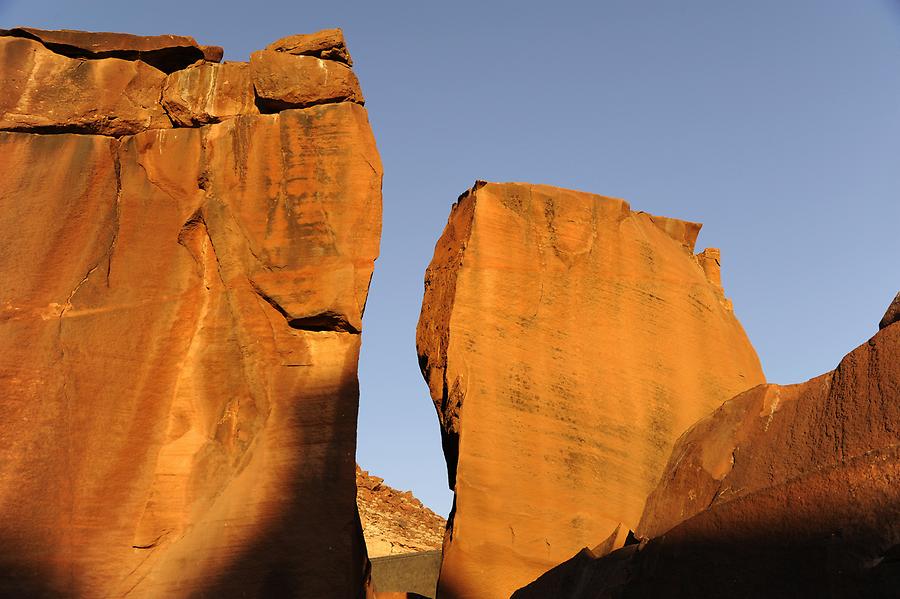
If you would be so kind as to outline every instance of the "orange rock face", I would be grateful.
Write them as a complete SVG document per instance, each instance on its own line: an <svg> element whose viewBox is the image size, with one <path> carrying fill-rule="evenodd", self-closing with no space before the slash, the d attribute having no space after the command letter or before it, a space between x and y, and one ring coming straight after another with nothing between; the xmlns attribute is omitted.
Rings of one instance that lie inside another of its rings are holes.
<svg viewBox="0 0 900 599"><path fill-rule="evenodd" d="M357 103L332 103L272 114L241 114L201 128L168 128L117 136L0 132L0 404L4 418L0 443L0 596L142 597L242 596L359 597L363 592L366 555L355 505L355 440L361 317L380 237L381 165L364 108ZM128 64L131 81L161 90L164 74L138 60L84 59L82 68L104 71ZM28 116L44 120L67 108L33 101L54 78L28 81L31 100L18 101L17 111L47 109ZM29 39L1 38L0 43L28 45L21 59L52 52ZM9 108L2 107L0 123L9 128ZM2 68L18 65L6 53Z"/></svg>
<svg viewBox="0 0 900 599"><path fill-rule="evenodd" d="M200 62L187 68L173 73L167 77L163 89L162 103L168 115L177 125L189 127L218 122L242 114L255 114L260 113L255 104L255 96L248 63L230 62L223 64L208 62Z"/></svg>
<svg viewBox="0 0 900 599"><path fill-rule="evenodd" d="M256 93L262 106L268 110L303 107L324 101L343 101L363 103L363 98L357 78L350 67L341 62L326 60L312 56L296 55L280 51L262 50L251 54L250 66Z"/></svg>
<svg viewBox="0 0 900 599"><path fill-rule="evenodd" d="M897 427L900 420L900 324L893 323L846 356L834 371L795 386L762 385L735 397L689 430L676 444L662 480L648 501L638 530L651 540L625 548L599 561L581 555L549 572L514 597L521 599L553 596L574 598L631 597L896 597L900 574L900 447Z"/></svg>
<svg viewBox="0 0 900 599"><path fill-rule="evenodd" d="M136 133L146 129L172 127L159 101L165 74L141 61L131 61L114 58L99 60L74 59L55 53L36 41L15 37L0 37L0 77L5 85L0 98L0 129L43 132L77 132L119 136Z"/></svg>
<svg viewBox="0 0 900 599"><path fill-rule="evenodd" d="M693 247L700 225L632 211L623 200L537 185L479 183L456 203L426 276L424 302L416 336L420 362L440 418L451 486L455 491L455 505L445 542L439 594L446 598L505 597L582 548L637 524L646 498L662 472L674 441L685 429L729 397L764 381L759 362L719 285L717 255L710 251L694 256Z"/></svg>

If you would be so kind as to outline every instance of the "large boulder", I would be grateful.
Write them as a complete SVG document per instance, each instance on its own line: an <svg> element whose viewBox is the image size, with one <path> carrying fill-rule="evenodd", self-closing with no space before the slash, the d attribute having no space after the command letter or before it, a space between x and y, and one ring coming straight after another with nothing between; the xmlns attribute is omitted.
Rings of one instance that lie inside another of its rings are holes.
<svg viewBox="0 0 900 599"><path fill-rule="evenodd" d="M380 238L382 168L364 108L357 103L335 103L268 115L244 113L201 128L155 129L121 137L0 132L0 406L5 421L0 438L0 595L22 597L362 597L367 571L365 549L355 502L355 446L361 318ZM121 62L138 69L142 61L84 59L82 68ZM37 45L36 56L48 51L32 40L10 37L0 43ZM42 93L54 78L30 81L29 88ZM55 111L32 106L32 113L52 120ZM85 77L85 84L106 85L104 78ZM107 90L86 87L95 96Z"/></svg>
<svg viewBox="0 0 900 599"><path fill-rule="evenodd" d="M684 430L733 395L764 381L760 363L719 284L718 252L692 253L700 225L633 211L626 201L539 185L479 183L456 202L426 275L424 300L416 337L420 363L439 415L450 484L456 495L445 543L439 594L448 598L503 598L579 550L637 525L646 498L663 471L673 443Z"/></svg>

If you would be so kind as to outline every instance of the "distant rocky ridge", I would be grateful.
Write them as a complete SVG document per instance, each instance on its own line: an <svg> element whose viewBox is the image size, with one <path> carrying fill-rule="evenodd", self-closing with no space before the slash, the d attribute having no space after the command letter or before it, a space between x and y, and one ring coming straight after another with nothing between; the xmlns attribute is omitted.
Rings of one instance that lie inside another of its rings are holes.
<svg viewBox="0 0 900 599"><path fill-rule="evenodd" d="M446 520L425 506L408 491L399 491L385 484L383 479L372 475L357 466L357 503L369 557L375 557L437 550L441 549Z"/></svg>
<svg viewBox="0 0 900 599"><path fill-rule="evenodd" d="M357 367L363 311L380 239L382 168L350 58L339 29L283 39L243 63L220 63L223 52L183 36L150 36L18 28L0 32L0 373L0 595L7 597L318 597L357 599L363 595L368 571L354 483L358 390Z"/></svg>

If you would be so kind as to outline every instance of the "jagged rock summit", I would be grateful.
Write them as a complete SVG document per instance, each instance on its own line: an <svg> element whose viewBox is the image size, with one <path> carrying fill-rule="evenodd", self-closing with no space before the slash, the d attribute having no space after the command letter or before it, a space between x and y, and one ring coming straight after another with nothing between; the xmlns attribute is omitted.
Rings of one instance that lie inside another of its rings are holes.
<svg viewBox="0 0 900 599"><path fill-rule="evenodd" d="M585 546L590 546L637 525L646 497L660 478L674 442L684 430L730 397L765 381L758 360L721 287L718 250L693 251L700 224L635 211L623 200L541 185L479 182L455 203L426 275L423 305L417 332L419 360L440 420L450 485L456 494L445 543L438 594L451 599L505 597Z"/></svg>
<svg viewBox="0 0 900 599"><path fill-rule="evenodd" d="M263 103L253 63L218 63L222 53L178 36L144 37L20 28L0 34L0 78L6 83L0 103L0 277L0 475L0 595L22 597L361 597L366 580L366 554L355 502L355 448L361 319L380 239L382 167L360 94L339 98L298 64L270 64L267 71L295 95L281 99L271 85ZM325 57L293 57L316 62L318 70L350 67Z"/></svg>
<svg viewBox="0 0 900 599"><path fill-rule="evenodd" d="M900 321L900 293L899 291L887 309L879 324L879 329L883 329L896 322Z"/></svg>

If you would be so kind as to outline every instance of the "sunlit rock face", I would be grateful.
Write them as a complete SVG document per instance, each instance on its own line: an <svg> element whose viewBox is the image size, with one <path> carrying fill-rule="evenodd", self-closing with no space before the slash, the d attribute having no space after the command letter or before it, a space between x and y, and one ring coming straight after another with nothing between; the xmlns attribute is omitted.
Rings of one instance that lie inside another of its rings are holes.
<svg viewBox="0 0 900 599"><path fill-rule="evenodd" d="M580 550L637 525L646 499L662 473L674 442L688 427L731 397L764 381L759 361L719 283L719 251L692 252L701 225L633 211L626 201L540 185L479 183L456 202L426 275L424 300L416 337L420 363L440 418L451 487L455 490L455 505L445 540L439 594L443 599L505 597Z"/></svg>
<svg viewBox="0 0 900 599"><path fill-rule="evenodd" d="M660 482L648 499L638 530L644 540L599 559L584 552L556 567L514 595L515 599L543 598L594 599L613 597L653 598L726 597L733 598L796 597L894 598L900 586L900 435L900 322L884 325L876 335L844 357L835 370L795 386L761 385L731 399L679 438Z"/></svg>
<svg viewBox="0 0 900 599"><path fill-rule="evenodd" d="M366 556L355 503L355 446L361 318L380 238L382 169L361 97L346 103L327 96L302 108L260 115L250 65L217 64L221 51L178 40L104 34L10 30L0 40L0 68L14 90L0 104L0 244L0 503L0 595L29 597L357 597L364 591Z"/></svg>

